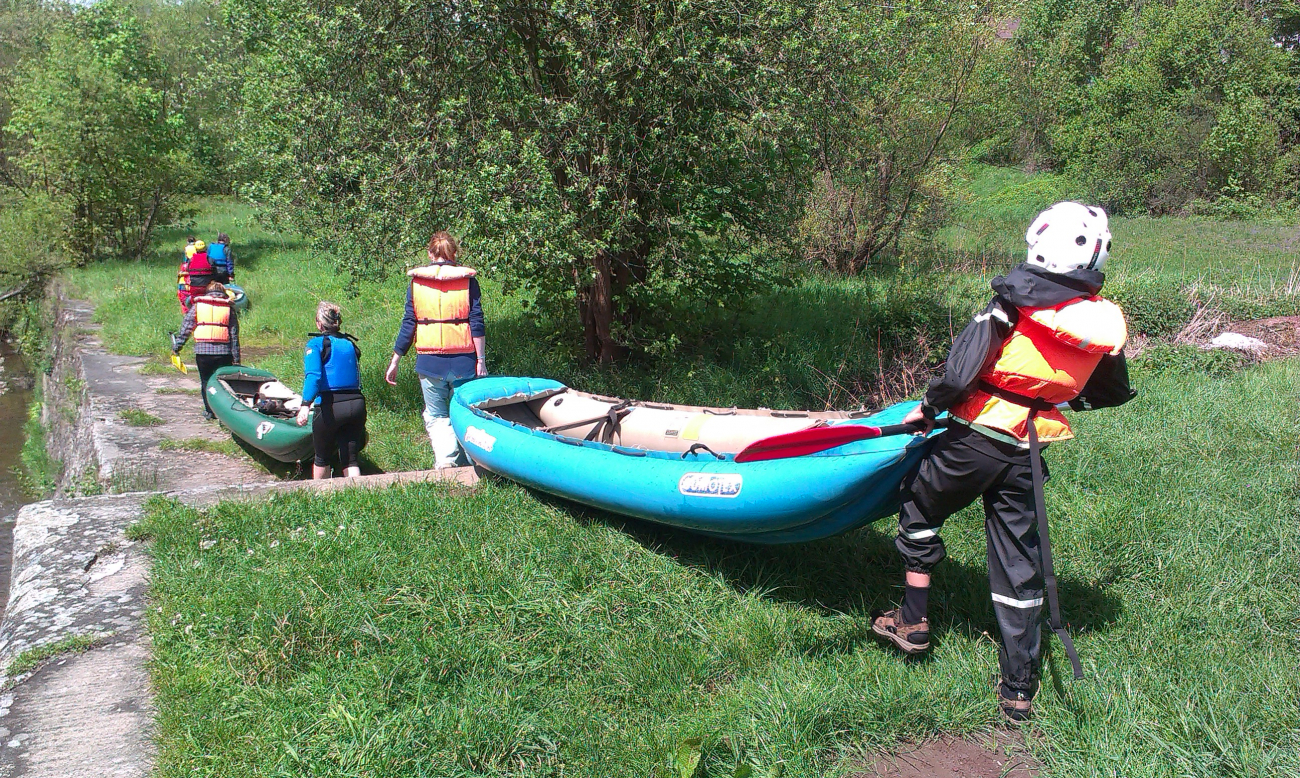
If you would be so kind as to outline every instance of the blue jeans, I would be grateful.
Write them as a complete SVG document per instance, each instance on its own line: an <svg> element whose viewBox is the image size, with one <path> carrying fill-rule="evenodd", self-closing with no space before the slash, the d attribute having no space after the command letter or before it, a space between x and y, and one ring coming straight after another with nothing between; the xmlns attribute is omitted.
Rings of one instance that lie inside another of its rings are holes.
<svg viewBox="0 0 1300 778"><path fill-rule="evenodd" d="M419 379L425 403L423 418L435 456L435 468L456 467L459 463L460 447L450 422L448 409L450 399L455 388L464 383L467 379L432 378L421 375Z"/></svg>
<svg viewBox="0 0 1300 778"><path fill-rule="evenodd" d="M424 415L427 423L430 419L449 418L449 402L454 390L469 379L462 379L432 378L421 375L419 379L425 406Z"/></svg>

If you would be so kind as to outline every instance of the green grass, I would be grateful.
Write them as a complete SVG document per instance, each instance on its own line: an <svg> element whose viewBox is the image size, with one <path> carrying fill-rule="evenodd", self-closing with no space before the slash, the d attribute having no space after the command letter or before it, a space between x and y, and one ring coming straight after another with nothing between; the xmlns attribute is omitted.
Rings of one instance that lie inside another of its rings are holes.
<svg viewBox="0 0 1300 778"><path fill-rule="evenodd" d="M939 569L932 597L936 650L927 661L905 662L869 639L869 611L897 601L900 570L888 521L836 541L761 550L708 541L594 513L490 481L468 496L430 486L221 506L205 513L155 501L138 535L155 537L152 625L162 775L676 775L700 753L700 775L828 775L899 741L984 730L994 723L995 633L985 578L982 519L971 510L953 518L944 533L952 559ZM1139 399L1119 410L1081 415L1079 441L1052 448L1049 492L1065 608L1091 676L1078 684L1052 656L1033 748L1054 776L1279 776L1300 770L1297 599L1300 595L1296 511L1296 362L1249 366L1234 358L1159 345L1133 364ZM1039 206L1070 193L1060 179L984 168L926 270L840 280L811 276L735 310L677 307L667 311L681 343L674 352L601 369L579 360L573 336L484 280L492 371L551 377L607 394L713 405L823 408L871 405L918 391L968 314L987 300L987 278L1018 260L1023 227ZM180 324L172 284L185 232L231 232L253 309L240 319L245 358L294 384L301 380L300 350L321 297L343 304L346 329L361 338L372 466L390 471L431 465L409 360L395 389L381 379L404 299L400 273L346 290L328 258L260 228L244 206L209 200L194 230L166 231L158 255L141 263L80 268L68 280L94 302L109 347L165 364L167 332ZM1295 298L1285 224L1117 219L1108 291L1123 302L1136 330L1163 337L1182 328L1198 294L1250 314L1288 310Z"/></svg>
<svg viewBox="0 0 1300 778"><path fill-rule="evenodd" d="M161 395L184 395L197 397L199 394L199 390L190 388L166 386L155 389L155 393Z"/></svg>
<svg viewBox="0 0 1300 778"><path fill-rule="evenodd" d="M41 420L41 413L43 406L43 393L38 380L23 428L24 437L20 457L19 481L25 493L34 498L39 498L52 492L56 487L62 471L62 464L50 456L47 446L47 431Z"/></svg>
<svg viewBox="0 0 1300 778"><path fill-rule="evenodd" d="M6 669L6 675L17 676L33 670L45 662L60 655L82 653L91 649L102 643L106 636L97 634L95 635L71 635L54 642L41 645L23 651L11 661Z"/></svg>
<svg viewBox="0 0 1300 778"><path fill-rule="evenodd" d="M131 426L142 427L153 427L165 424L164 419L137 408L130 408L119 412L119 417L127 424Z"/></svg>
<svg viewBox="0 0 1300 778"><path fill-rule="evenodd" d="M900 573L889 520L841 539L784 548L757 548L706 540L579 509L491 480L471 493L427 486L316 497L286 496L259 505L225 504L203 513L160 500L151 504L145 530L153 535L153 678L159 694L159 775L356 775L675 776L674 758L699 738L702 775L826 776L898 741L979 731L994 726L995 628L987 594L982 517L972 508L952 518L943 532L951 557L938 569L931 599L936 649L927 661L907 661L869 637L869 611L897 601ZM1294 774L1300 767L1297 601L1300 596L1300 526L1296 521L1297 363L1274 363L1216 376L1137 372L1140 398L1121 409L1078 416L1079 440L1051 448L1049 497L1064 607L1089 677L1075 683L1059 650L1049 659L1032 748L1053 776L1256 776Z"/></svg>
<svg viewBox="0 0 1300 778"><path fill-rule="evenodd" d="M1293 220L1238 221L1191 217L1187 218L1115 218L1110 221L1115 244L1106 269L1107 275L1127 283L1152 278L1224 287L1246 295L1273 294L1283 291L1295 294L1300 275L1300 225ZM1024 231L1036 214L1055 201L1081 198L1080 190L1062 176L1047 174L1030 175L1012 168L978 166L971 169L964 197L951 224L939 232L939 245L974 259L974 264L987 273L997 273L1024 256Z"/></svg>

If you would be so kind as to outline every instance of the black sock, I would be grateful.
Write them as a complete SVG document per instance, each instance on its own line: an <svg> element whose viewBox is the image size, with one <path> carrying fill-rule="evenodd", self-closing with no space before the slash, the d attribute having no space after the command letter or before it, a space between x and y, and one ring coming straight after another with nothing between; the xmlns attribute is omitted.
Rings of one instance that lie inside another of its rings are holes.
<svg viewBox="0 0 1300 778"><path fill-rule="evenodd" d="M901 610L901 619L908 624L917 624L926 618L928 603L929 587L916 587L906 584L904 600Z"/></svg>

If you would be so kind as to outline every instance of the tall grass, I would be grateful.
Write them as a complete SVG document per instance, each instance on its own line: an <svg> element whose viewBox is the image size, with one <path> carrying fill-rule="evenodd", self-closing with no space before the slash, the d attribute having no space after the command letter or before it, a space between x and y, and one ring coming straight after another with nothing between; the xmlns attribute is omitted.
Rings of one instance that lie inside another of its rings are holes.
<svg viewBox="0 0 1300 778"><path fill-rule="evenodd" d="M995 633L985 576L982 516L972 508L951 519L943 532L952 558L938 568L931 600L936 649L926 661L907 661L869 638L869 612L897 600L899 571L889 521L839 539L784 548L756 548L707 540L576 508L501 482L465 494L429 486L218 507L203 514L164 502L152 504L146 530L154 534L153 678L159 691L159 775L353 775L677 776L676 755L701 750L701 776L839 774L876 749L941 733L969 733L994 725ZM1225 378L1139 375L1140 398L1118 410L1080 416L1078 441L1052 448L1049 493L1064 607L1089 676L1076 683L1060 655L1050 655L1031 746L1053 776L1290 776L1300 771L1299 673L1300 526L1296 521L1297 365L1261 365Z"/></svg>

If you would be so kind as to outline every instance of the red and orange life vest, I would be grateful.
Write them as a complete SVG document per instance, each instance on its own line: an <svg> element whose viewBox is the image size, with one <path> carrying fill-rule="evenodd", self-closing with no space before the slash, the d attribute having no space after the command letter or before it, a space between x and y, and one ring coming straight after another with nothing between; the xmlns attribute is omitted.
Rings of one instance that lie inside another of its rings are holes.
<svg viewBox="0 0 1300 778"><path fill-rule="evenodd" d="M196 326L193 335L195 341L205 343L230 343L230 333L231 301L225 296L216 297L204 295L193 299L196 318Z"/></svg>
<svg viewBox="0 0 1300 778"><path fill-rule="evenodd" d="M1018 320L993 367L980 377L983 382L1011 394L1056 404L1077 398L1104 354L1119 354L1128 338L1122 310L1100 296L1071 300L1057 306L1042 308L1020 308ZM954 420L1021 442L1028 441L1028 407L977 388L949 411ZM1039 441L1046 442L1066 440L1073 437L1069 423L1058 410L1041 411L1034 420Z"/></svg>
<svg viewBox="0 0 1300 778"><path fill-rule="evenodd" d="M417 354L451 354L470 353L475 351L469 325L470 299L470 281L476 275L473 269L457 265L444 264L421 267L408 271L417 324L414 343Z"/></svg>

